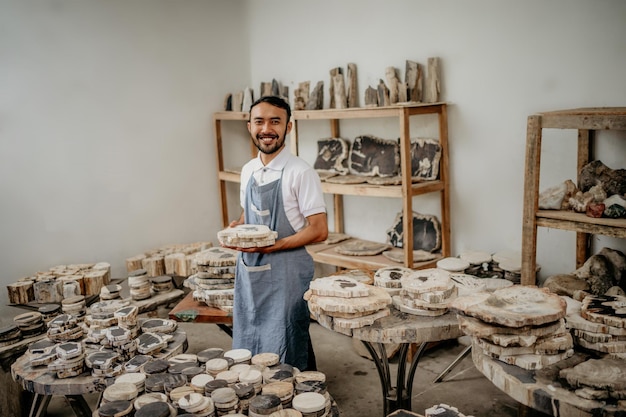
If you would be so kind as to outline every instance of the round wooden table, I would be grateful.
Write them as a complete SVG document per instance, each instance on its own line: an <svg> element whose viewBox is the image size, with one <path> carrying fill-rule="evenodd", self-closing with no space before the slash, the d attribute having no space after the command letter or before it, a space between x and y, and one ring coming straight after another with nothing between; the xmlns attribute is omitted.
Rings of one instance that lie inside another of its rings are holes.
<svg viewBox="0 0 626 417"><path fill-rule="evenodd" d="M560 370L570 368L591 358L590 354L577 352L571 357L539 370L527 370L514 365L510 365L487 356L477 344L472 343L472 360L478 370L498 388L523 405L552 416L587 417L622 415L626 414L626 408L615 405L607 404L603 401L585 399L578 396L567 385L562 383L559 377Z"/></svg>
<svg viewBox="0 0 626 417"><path fill-rule="evenodd" d="M84 398L83 394L102 392L106 387L114 382L116 378L107 378L95 377L91 375L91 370L88 369L77 377L59 379L54 372L48 371L47 366L40 366L34 367L30 366L30 355L26 353L18 358L11 368L12 378L26 390L34 394L33 402L31 406L29 416L34 417L43 416L52 396L59 395L65 396L78 417L92 417L92 411ZM157 357L165 359L186 352L188 345L186 333L180 329L172 333L173 338L168 344L167 348L161 351Z"/></svg>
<svg viewBox="0 0 626 417"><path fill-rule="evenodd" d="M394 308L390 308L391 312L389 316L378 319L371 325L346 331L333 326L332 321L328 316L313 313L319 324L326 328L355 338L362 342L372 357L377 369L381 383L384 407L384 416L398 409L411 410L411 400L413 380L419 361L425 350L427 343L432 342L454 339L462 336L455 313L449 312L441 316L433 317L420 316L404 313ZM385 344L400 344L395 387L393 384ZM412 343L421 344L412 358L407 374L407 356Z"/></svg>

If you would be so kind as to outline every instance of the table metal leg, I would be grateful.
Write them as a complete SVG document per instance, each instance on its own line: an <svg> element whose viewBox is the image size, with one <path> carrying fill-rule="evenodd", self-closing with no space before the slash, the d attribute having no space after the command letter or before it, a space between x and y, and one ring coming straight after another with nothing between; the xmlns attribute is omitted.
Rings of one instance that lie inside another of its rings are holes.
<svg viewBox="0 0 626 417"><path fill-rule="evenodd" d="M44 416L49 403L51 399L51 395L43 395L34 393L33 399L30 410L29 417L40 417Z"/></svg>
<svg viewBox="0 0 626 417"><path fill-rule="evenodd" d="M76 416L79 417L92 417L92 411L86 401L82 395L65 395Z"/></svg>
<svg viewBox="0 0 626 417"><path fill-rule="evenodd" d="M437 376L433 382L433 383L437 383L441 382L446 375L468 354L470 353L471 349L471 344L470 344L460 353L448 367Z"/></svg>
<svg viewBox="0 0 626 417"><path fill-rule="evenodd" d="M411 403L413 379L416 371L418 362L424 351L425 343L421 345L412 360L408 375L406 373L406 360L410 344L401 344L399 353L396 380L396 387L392 386L390 369L385 347L385 345L380 343L375 344L378 349L378 351L371 342L362 341L362 342L372 357L380 378L383 397L384 415L385 416L398 409L411 410Z"/></svg>
<svg viewBox="0 0 626 417"><path fill-rule="evenodd" d="M232 337L232 328L231 326L226 324L218 323L217 326L223 331L231 337Z"/></svg>

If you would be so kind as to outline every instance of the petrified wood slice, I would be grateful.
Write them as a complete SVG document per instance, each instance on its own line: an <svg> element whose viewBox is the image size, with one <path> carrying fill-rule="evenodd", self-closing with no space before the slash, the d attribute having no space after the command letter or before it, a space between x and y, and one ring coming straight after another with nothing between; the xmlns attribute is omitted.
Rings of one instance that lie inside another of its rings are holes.
<svg viewBox="0 0 626 417"><path fill-rule="evenodd" d="M350 173L368 176L379 176L384 177L397 175L399 171L399 144L397 140L391 140L383 139L370 135L365 135L356 137L352 146L349 159L350 163Z"/></svg>
<svg viewBox="0 0 626 417"><path fill-rule="evenodd" d="M377 185L401 185L402 183L402 177L398 175L394 176L388 177L367 177L366 181L368 184Z"/></svg>
<svg viewBox="0 0 626 417"><path fill-rule="evenodd" d="M393 261L400 263L404 263L404 250L397 248L387 250L382 253L383 256ZM413 258L414 262L423 262L435 259L440 255L435 254L428 251L420 250L413 250Z"/></svg>
<svg viewBox="0 0 626 417"><path fill-rule="evenodd" d="M35 298L34 294L33 281L22 281L7 285L7 288L9 303L16 304L26 304L34 300Z"/></svg>
<svg viewBox="0 0 626 417"><path fill-rule="evenodd" d="M424 215L413 211L413 246L414 250L423 250L429 252L435 252L441 248L441 226L437 217L433 215ZM396 216L394 223L386 232L388 239L388 243L395 247L403 247L404 243L403 228L403 215L400 211Z"/></svg>
<svg viewBox="0 0 626 417"><path fill-rule="evenodd" d="M557 334L561 334L566 331L564 319L538 326L531 325L518 327L511 327L491 324L475 318L461 315L457 315L459 321L459 325L462 331L466 334L481 338L499 337L503 338L507 336L531 336L537 338Z"/></svg>
<svg viewBox="0 0 626 417"><path fill-rule="evenodd" d="M567 315L566 319L567 327L571 329L575 329L595 333L600 333L618 336L626 336L626 328L612 326L607 324L590 321L582 317L580 312L574 312Z"/></svg>
<svg viewBox="0 0 626 417"><path fill-rule="evenodd" d="M334 86L334 108L341 109L347 108L347 99L346 92L344 75L340 73L333 76L331 80Z"/></svg>
<svg viewBox="0 0 626 417"><path fill-rule="evenodd" d="M247 86L244 90L243 94L242 111L245 112L249 112L251 106L254 101L254 96L252 88L248 87Z"/></svg>
<svg viewBox="0 0 626 417"><path fill-rule="evenodd" d="M414 181L421 181L436 180L439 176L439 168L441 157L441 147L439 141L435 139L423 138L416 138L411 140L410 150L411 160L411 175Z"/></svg>
<svg viewBox="0 0 626 417"><path fill-rule="evenodd" d="M317 141L318 147L318 152L317 157L314 163L314 170L334 172L344 175L349 173L348 161L350 149L350 145L347 139L339 138L328 138L326 139L321 139Z"/></svg>
<svg viewBox="0 0 626 417"><path fill-rule="evenodd" d="M546 289L542 289L532 286L524 286L517 285L497 290L492 293L476 293L457 298L450 303L450 309L466 315L478 318L486 322L512 327L519 327L529 325L540 325L556 321L566 316L566 302L559 296L551 293Z"/></svg>
<svg viewBox="0 0 626 417"><path fill-rule="evenodd" d="M361 184L366 182L367 180L365 176L359 175L347 174L349 175L338 175L330 177L325 179L325 182L331 183L342 184Z"/></svg>
<svg viewBox="0 0 626 417"><path fill-rule="evenodd" d="M586 331L585 330L573 329L573 335L578 338L583 339L587 341L592 343L596 343L600 342L602 343L620 341L626 341L626 336L617 336L604 333L598 333Z"/></svg>
<svg viewBox="0 0 626 417"><path fill-rule="evenodd" d="M335 84L334 82L335 76L342 74L343 74L343 72L342 68L338 67L334 68L332 68L329 72L330 76L329 91L329 97L330 101L329 104L329 108L336 108Z"/></svg>
<svg viewBox="0 0 626 417"><path fill-rule="evenodd" d="M33 284L33 288L34 298L36 302L41 304L54 303L58 303L62 301L63 297L63 283L59 280L53 279L48 280L38 280Z"/></svg>
<svg viewBox="0 0 626 417"><path fill-rule="evenodd" d="M378 90L370 86L369 85L365 92L365 99L364 99L366 108L367 107L377 107L378 105Z"/></svg>
<svg viewBox="0 0 626 417"><path fill-rule="evenodd" d="M559 377L566 379L569 384L574 387L591 387L599 389L622 390L626 390L626 361L618 359L610 358L605 357L601 359L590 359L571 368L560 370Z"/></svg>
<svg viewBox="0 0 626 417"><path fill-rule="evenodd" d="M389 245L380 243L367 241L358 239L353 239L336 247L335 251L343 255L354 256L367 256L376 255L381 253L385 250L389 249Z"/></svg>
<svg viewBox="0 0 626 417"><path fill-rule="evenodd" d="M510 346L504 347L487 341L483 339L477 339L478 343L485 352L491 354L499 356L507 356L531 354L546 354L551 355L560 353L574 348L572 336L568 333L564 334L545 338L538 340L533 344L529 346Z"/></svg>
<svg viewBox="0 0 626 417"><path fill-rule="evenodd" d="M329 244L334 244L347 240L351 238L351 236L343 233L331 232L330 231L326 240L322 243Z"/></svg>
<svg viewBox="0 0 626 417"><path fill-rule="evenodd" d="M146 270L148 275L152 277L153 276L157 276L165 274L164 256L158 255L154 255L156 256L151 256L146 258L142 260L142 268ZM86 282L86 276L85 279Z"/></svg>
<svg viewBox="0 0 626 417"><path fill-rule="evenodd" d="M319 81L314 88L307 103L306 108L308 110L318 110L323 109L323 103L324 97L323 93L324 89L324 85L323 81Z"/></svg>
<svg viewBox="0 0 626 417"><path fill-rule="evenodd" d="M308 100L309 102L310 85L310 81L305 81L299 83L297 88L294 89L294 110L305 110Z"/></svg>
<svg viewBox="0 0 626 417"><path fill-rule="evenodd" d="M317 296L312 294L309 289L305 295L305 299L312 305L317 306L323 310L328 315L336 316L336 313L362 313L371 314L379 310L387 307L391 302L391 298L384 289L371 286L369 286L369 295L365 297L346 298Z"/></svg>
<svg viewBox="0 0 626 417"><path fill-rule="evenodd" d="M357 77L357 67L355 63L347 63L347 107L352 108L358 107L358 100Z"/></svg>
<svg viewBox="0 0 626 417"><path fill-rule="evenodd" d="M428 269L417 270L401 278L402 287L405 292L415 294L419 294L436 291L445 291L450 289L455 284L451 281L449 272L435 268L426 268Z"/></svg>
<svg viewBox="0 0 626 417"><path fill-rule="evenodd" d="M195 256L195 261L198 265L220 267L236 265L238 251L232 249L219 247L214 247L198 252Z"/></svg>
<svg viewBox="0 0 626 417"><path fill-rule="evenodd" d="M382 79L380 79L379 82L377 89L378 97L378 106L382 107L385 106L389 106L390 104L389 90Z"/></svg>
<svg viewBox="0 0 626 417"><path fill-rule="evenodd" d="M310 290L313 295L349 298L356 297L365 297L369 295L369 287L351 278L344 276L329 276L312 280L310 284Z"/></svg>
<svg viewBox="0 0 626 417"><path fill-rule="evenodd" d="M530 354L520 355L502 356L492 355L484 351L485 354L508 364L514 365L527 370L540 370L564 360L574 355L574 350L570 348L570 350L555 354Z"/></svg>
<svg viewBox="0 0 626 417"><path fill-rule="evenodd" d="M581 316L590 321L597 323L601 323L620 328L626 328L626 297L620 296L587 296L583 301L581 307Z"/></svg>
<svg viewBox="0 0 626 417"><path fill-rule="evenodd" d="M329 178L339 175L339 174L335 172L323 171L317 171L319 177L322 182L326 181Z"/></svg>
<svg viewBox="0 0 626 417"><path fill-rule="evenodd" d="M482 279L479 279L471 275L460 273L451 273L450 278L455 284L458 289L458 294L462 296L473 293L482 291L486 291L486 286Z"/></svg>
<svg viewBox="0 0 626 417"><path fill-rule="evenodd" d="M377 270L374 275L374 285L385 288L401 288L402 286L401 278L408 275L414 271L410 268L400 267L384 267Z"/></svg>
<svg viewBox="0 0 626 417"><path fill-rule="evenodd" d="M469 268L469 262L463 260L457 257L447 257L439 260L436 264L437 268L445 270L451 272L462 272Z"/></svg>
<svg viewBox="0 0 626 417"><path fill-rule="evenodd" d="M425 307L429 304L435 306L442 304L439 308L447 307L448 303L454 298L456 298L458 294L458 290L455 284L448 289L441 291L432 291L415 294L409 293L405 294L412 298L415 306L421 306Z"/></svg>
<svg viewBox="0 0 626 417"><path fill-rule="evenodd" d="M417 307L413 307L406 305L401 296L393 296L393 304L396 309L404 313L416 315L420 316L435 317L444 315L448 312L447 308L443 309L431 310Z"/></svg>
<svg viewBox="0 0 626 417"><path fill-rule="evenodd" d="M237 112L241 112L242 110L243 96L244 95L243 91L238 91L232 95L232 99L231 103L232 111Z"/></svg>
<svg viewBox="0 0 626 417"><path fill-rule="evenodd" d="M552 292L559 295L566 295L572 297L576 291L589 291L589 285L585 280L577 278L575 275L567 274L557 274L549 277L545 280L542 286L549 289Z"/></svg>
<svg viewBox="0 0 626 417"><path fill-rule="evenodd" d="M388 307L375 312L371 314L355 318L351 318L333 317L333 329L337 328L342 329L353 329L371 325L377 320L384 317L390 315L390 311Z"/></svg>
<svg viewBox="0 0 626 417"><path fill-rule="evenodd" d="M440 98L441 87L440 74L440 61L438 57L429 57L428 60L428 70L426 78L426 83L424 95L424 102L431 103L438 102Z"/></svg>
<svg viewBox="0 0 626 417"><path fill-rule="evenodd" d="M585 339L580 337L576 337L576 344L586 349L592 350L605 353L626 353L626 341L620 341L598 342L590 342Z"/></svg>
<svg viewBox="0 0 626 417"><path fill-rule="evenodd" d="M387 86L389 90L389 101L391 105L395 104L399 102L399 90L400 82L397 73L396 69L393 67L387 67L385 70L385 78L387 82Z"/></svg>
<svg viewBox="0 0 626 417"><path fill-rule="evenodd" d="M413 61L407 60L406 63L405 82L407 86L407 100L414 102L422 102L423 86L423 72L422 65L418 63Z"/></svg>
<svg viewBox="0 0 626 417"><path fill-rule="evenodd" d="M369 285L374 285L373 272L370 270L352 269L354 270L342 270L337 272L336 275L349 277L361 283Z"/></svg>

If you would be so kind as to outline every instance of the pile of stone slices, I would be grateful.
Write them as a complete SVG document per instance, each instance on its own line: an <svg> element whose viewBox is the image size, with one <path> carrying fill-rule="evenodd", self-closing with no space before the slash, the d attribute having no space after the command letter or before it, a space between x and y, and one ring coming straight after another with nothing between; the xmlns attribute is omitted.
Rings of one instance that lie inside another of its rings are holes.
<svg viewBox="0 0 626 417"><path fill-rule="evenodd" d="M274 244L278 236L277 232L273 231L264 225L242 224L233 227L229 227L218 232L217 237L221 245L229 247L249 248L270 246Z"/></svg>
<svg viewBox="0 0 626 417"><path fill-rule="evenodd" d="M312 315L326 327L347 335L352 335L352 329L358 328L370 325L377 319L388 316L390 312L391 297L384 288L364 284L348 276L336 275L314 279L310 284L310 288L305 293L304 297L307 302Z"/></svg>
<svg viewBox="0 0 626 417"><path fill-rule="evenodd" d="M478 292L457 298L450 303L450 309L456 312L462 332L472 336L473 347L493 358L528 370L539 369L552 365L573 355L573 340L565 325L566 301L548 290L530 286L515 285L492 292Z"/></svg>
<svg viewBox="0 0 626 417"><path fill-rule="evenodd" d="M237 259L237 251L227 248L215 247L199 252L194 259L197 266L198 272L192 275L185 280L184 285L193 290L193 296L194 300L205 303L210 307L214 307L230 313L233 308L233 301L235 277L235 271Z"/></svg>

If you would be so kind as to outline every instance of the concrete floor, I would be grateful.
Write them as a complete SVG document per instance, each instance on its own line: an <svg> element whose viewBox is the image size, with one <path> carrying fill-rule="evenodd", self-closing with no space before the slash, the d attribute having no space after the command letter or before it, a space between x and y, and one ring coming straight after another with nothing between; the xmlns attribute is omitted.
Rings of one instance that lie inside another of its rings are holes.
<svg viewBox="0 0 626 417"><path fill-rule="evenodd" d="M428 350L420 362L413 385L412 411L422 414L426 408L442 403L454 406L462 413L468 416L483 417L514 417L520 415L528 417L546 416L529 409L521 409L516 402L494 386L473 366L470 355L466 356L441 382L436 384L432 382L457 356L463 350L464 345L455 341L449 341ZM374 362L357 354L351 338L332 332L315 323L310 326L319 370L327 375L328 390L335 400L339 408L341 417L379 417L383 415L382 391ZM226 350L231 348L231 339L215 325L181 323L180 327L187 332L189 344L188 353L195 353L209 347L220 347ZM68 417L74 415L63 397L54 397L48 408L48 417ZM93 409L97 396L92 394L85 396ZM397 368L397 361L394 357L391 361L392 373Z"/></svg>

